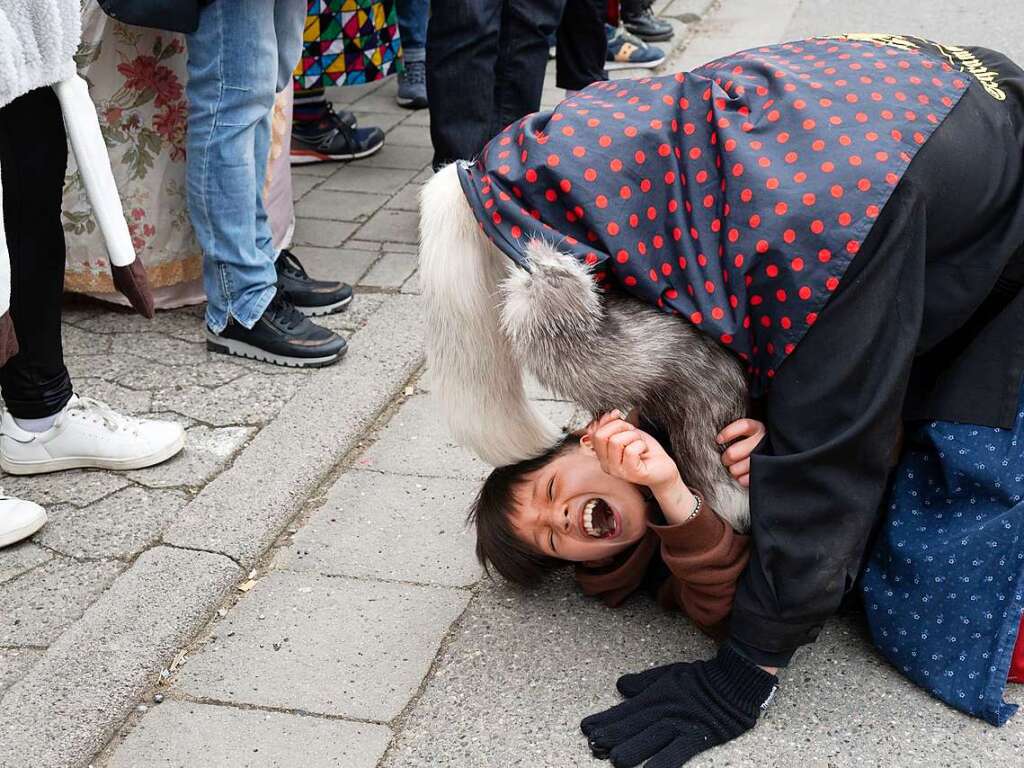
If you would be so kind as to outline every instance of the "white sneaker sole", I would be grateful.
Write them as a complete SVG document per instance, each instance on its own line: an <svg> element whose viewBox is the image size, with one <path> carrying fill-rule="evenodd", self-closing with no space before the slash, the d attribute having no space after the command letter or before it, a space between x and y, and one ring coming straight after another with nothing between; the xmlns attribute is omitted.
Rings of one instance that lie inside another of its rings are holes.
<svg viewBox="0 0 1024 768"><path fill-rule="evenodd" d="M315 368L328 366L340 360L347 351L347 346L338 354L314 358L303 358L278 355L234 339L227 339L216 335L207 329L207 350L214 352L264 362L286 367L307 368Z"/></svg>
<svg viewBox="0 0 1024 768"><path fill-rule="evenodd" d="M382 149L386 142L382 143L370 149L355 153L342 155L333 155L317 152L313 150L290 150L290 165L294 166L299 165L332 162L344 162L366 158L376 153Z"/></svg>
<svg viewBox="0 0 1024 768"><path fill-rule="evenodd" d="M339 302L333 304L320 306L306 306L294 305L304 316L313 317L329 315L338 313L346 309L348 305L352 302L353 296L349 297Z"/></svg>
<svg viewBox="0 0 1024 768"><path fill-rule="evenodd" d="M0 535L0 549L23 540L29 537L39 530L47 521L47 517L44 512L39 518L19 528Z"/></svg>
<svg viewBox="0 0 1024 768"><path fill-rule="evenodd" d="M76 456L36 461L15 461L0 453L0 469L9 474L18 475L27 475L42 474L75 469L87 468L123 471L146 468L166 461L179 453L184 447L185 438L183 433L177 440L147 455L120 459L101 458L86 456Z"/></svg>

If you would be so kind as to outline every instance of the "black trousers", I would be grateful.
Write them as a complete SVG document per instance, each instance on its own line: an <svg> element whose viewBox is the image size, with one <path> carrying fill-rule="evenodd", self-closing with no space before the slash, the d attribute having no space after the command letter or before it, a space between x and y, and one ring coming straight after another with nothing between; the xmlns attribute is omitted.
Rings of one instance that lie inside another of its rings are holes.
<svg viewBox="0 0 1024 768"><path fill-rule="evenodd" d="M937 419L1004 427L1012 425L1024 364L1024 86L1024 72L999 53L973 49L997 73L1006 100L993 99L976 81L916 156L814 327L782 366L762 404L768 434L751 459L752 553L737 589L730 625L730 640L753 661L766 665L784 665L798 646L812 641L856 582L870 537L883 517L881 507L905 419Z"/></svg>
<svg viewBox="0 0 1024 768"><path fill-rule="evenodd" d="M548 54L548 39L558 29L559 68L558 87L576 90L604 77L606 38L597 0L442 0L433 4L427 35L427 84L435 169L458 159L474 159L490 138L512 122L539 109Z"/></svg>
<svg viewBox="0 0 1024 768"><path fill-rule="evenodd" d="M20 350L0 371L0 391L11 415L23 418L41 418L61 411L72 395L71 381L63 360L61 332L61 312L66 252L61 216L63 186L67 160L67 141L59 101L51 88L41 88L22 96L0 109L0 167L3 189L3 212L11 270L11 314Z"/></svg>

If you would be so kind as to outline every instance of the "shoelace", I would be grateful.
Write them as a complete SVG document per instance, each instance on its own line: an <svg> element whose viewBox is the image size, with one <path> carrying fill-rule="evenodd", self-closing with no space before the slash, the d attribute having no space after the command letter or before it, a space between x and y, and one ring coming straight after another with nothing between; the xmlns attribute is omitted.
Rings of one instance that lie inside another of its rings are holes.
<svg viewBox="0 0 1024 768"><path fill-rule="evenodd" d="M69 412L81 412L88 418L93 419L97 418L114 433L123 429L136 435L140 423L138 419L119 413L103 402L90 397L79 396L67 406Z"/></svg>
<svg viewBox="0 0 1024 768"><path fill-rule="evenodd" d="M407 81L412 84L418 85L426 83L426 69L424 61L405 61L405 77Z"/></svg>
<svg viewBox="0 0 1024 768"><path fill-rule="evenodd" d="M278 257L279 267L280 271L292 277L303 279L309 279L308 274L299 260L290 250L284 249Z"/></svg>
<svg viewBox="0 0 1024 768"><path fill-rule="evenodd" d="M305 320L305 316L290 302L282 296L280 290L275 296L268 308L272 315L273 321L282 326L289 331L293 331Z"/></svg>

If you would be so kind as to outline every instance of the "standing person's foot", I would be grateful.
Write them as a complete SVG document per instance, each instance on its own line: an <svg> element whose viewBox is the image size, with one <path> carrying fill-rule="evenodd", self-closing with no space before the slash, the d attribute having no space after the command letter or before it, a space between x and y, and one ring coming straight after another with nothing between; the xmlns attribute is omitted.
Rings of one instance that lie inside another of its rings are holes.
<svg viewBox="0 0 1024 768"><path fill-rule="evenodd" d="M22 429L8 411L4 413L0 428L0 467L7 473L19 475L37 474L79 468L97 468L120 470L138 469L158 464L176 455L184 447L184 431L180 425L172 422L136 418L116 412L106 404L92 398L73 395L65 407L55 418L53 425L44 431L35 432Z"/></svg>
<svg viewBox="0 0 1024 768"><path fill-rule="evenodd" d="M384 132L379 128L358 128L348 124L344 117L335 112L332 106L328 103L324 118L318 122L294 123L292 128L290 158L292 165L298 165L322 162L352 160L368 157L381 149L384 144ZM353 120L355 116L348 113Z"/></svg>
<svg viewBox="0 0 1024 768"><path fill-rule="evenodd" d="M398 74L398 85L397 104L402 107L410 109L422 109L428 106L426 83L426 62L422 60L410 60L406 59L404 63L404 70Z"/></svg>
<svg viewBox="0 0 1024 768"><path fill-rule="evenodd" d="M644 41L653 42L661 42L670 40L674 35L673 28L669 22L654 15L649 5L632 12L622 11L622 22L627 31Z"/></svg>
<svg viewBox="0 0 1024 768"><path fill-rule="evenodd" d="M606 24L607 48L607 57L606 70L612 70L634 68L655 68L665 61L666 55L660 48L649 45L621 27L616 28Z"/></svg>
<svg viewBox="0 0 1024 768"><path fill-rule="evenodd" d="M351 303L353 296L352 288L344 282L320 280L310 277L297 257L287 249L283 249L275 262L278 291L303 314L307 316L316 316L332 314L342 311Z"/></svg>
<svg viewBox="0 0 1024 768"><path fill-rule="evenodd" d="M236 322L231 321L219 335L206 328L207 348L211 351L291 367L323 367L337 362L347 351L347 342L335 333L314 323L278 292L251 330Z"/></svg>
<svg viewBox="0 0 1024 768"><path fill-rule="evenodd" d="M0 488L0 548L8 546L29 537L41 528L47 522L47 516L43 508L32 502L8 496Z"/></svg>

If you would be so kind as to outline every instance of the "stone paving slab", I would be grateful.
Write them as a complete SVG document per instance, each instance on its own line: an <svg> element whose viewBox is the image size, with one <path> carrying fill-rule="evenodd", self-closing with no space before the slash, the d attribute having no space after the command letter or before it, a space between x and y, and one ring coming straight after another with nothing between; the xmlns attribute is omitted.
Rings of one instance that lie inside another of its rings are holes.
<svg viewBox="0 0 1024 768"><path fill-rule="evenodd" d="M23 675L42 655L42 650L20 648L18 649L0 649L0 695Z"/></svg>
<svg viewBox="0 0 1024 768"><path fill-rule="evenodd" d="M47 562L53 558L53 553L40 547L36 544L24 540L22 543L0 549L0 583L8 581L35 567Z"/></svg>
<svg viewBox="0 0 1024 768"><path fill-rule="evenodd" d="M414 585L396 584L276 571L261 581L213 628L214 635L179 674L175 687L186 694L208 700L278 708L386 722L398 715L419 687L451 622L462 612L470 596L466 591Z"/></svg>
<svg viewBox="0 0 1024 768"><path fill-rule="evenodd" d="M55 558L0 585L0 645L46 646L52 642L70 625L82 616L86 609L106 590L125 567L123 563L111 560L90 562L79 562L66 558Z"/></svg>
<svg viewBox="0 0 1024 768"><path fill-rule="evenodd" d="M358 226L355 222L333 221L298 217L296 223L293 239L293 252L297 252L296 246L313 246L339 249L346 239L354 233Z"/></svg>
<svg viewBox="0 0 1024 768"><path fill-rule="evenodd" d="M126 476L136 483L152 488L187 487L201 487L211 480L257 431L253 427L227 427L217 428L199 425L187 428L185 449L171 460L157 466L129 472Z"/></svg>
<svg viewBox="0 0 1024 768"><path fill-rule="evenodd" d="M358 233L358 237L371 240L404 242L415 245L418 241L418 217L415 212L386 209L381 209L368 222L361 227Z"/></svg>
<svg viewBox="0 0 1024 768"><path fill-rule="evenodd" d="M150 490L134 486L122 490L86 508L67 505L51 507L48 512L49 520L35 540L50 549L73 558L131 558L158 541L162 532L178 515L187 502L187 498L183 493L173 490Z"/></svg>
<svg viewBox="0 0 1024 768"><path fill-rule="evenodd" d="M3 484L5 491L17 497L29 499L45 507L55 504L72 504L86 507L130 484L123 475L105 471L89 470L77 470L66 472L28 476L3 475ZM2 562L3 554L6 550L0 550L0 562Z"/></svg>
<svg viewBox="0 0 1024 768"><path fill-rule="evenodd" d="M392 195L398 192L417 174L417 170L369 167L362 165L355 165L345 168L326 179L321 187L326 190L335 190L365 193L376 193Z"/></svg>
<svg viewBox="0 0 1024 768"><path fill-rule="evenodd" d="M295 206L295 216L312 219L325 219L336 221L362 222L387 202L388 196L364 192L344 192L327 189L319 189L316 195L310 195Z"/></svg>
<svg viewBox="0 0 1024 768"><path fill-rule="evenodd" d="M59 768L87 765L175 653L243 574L229 559L213 554L158 547L145 552L79 620L61 635L19 681L0 697L0 766L7 768Z"/></svg>
<svg viewBox="0 0 1024 768"><path fill-rule="evenodd" d="M270 421L296 392L308 376L308 372L297 372L291 376L269 375L263 373L251 372L220 386L211 388L194 385L175 386L154 391L152 397L152 409L173 411L210 425L218 426L259 425Z"/></svg>
<svg viewBox="0 0 1024 768"><path fill-rule="evenodd" d="M363 286L373 287L390 290L398 290L411 275L416 268L418 257L414 254L389 252L381 255L360 281Z"/></svg>
<svg viewBox="0 0 1024 768"><path fill-rule="evenodd" d="M279 535L301 501L352 446L422 362L422 314L417 296L391 296L351 340L351 351L342 363L322 370L294 396L287 410L257 435L230 468L205 487L165 535L165 541L179 546L225 553L248 567Z"/></svg>
<svg viewBox="0 0 1024 768"><path fill-rule="evenodd" d="M478 488L478 483L457 480L411 477L364 471L348 471L332 487L324 504L281 551L274 564L292 570L452 586L467 586L479 579L481 571L474 555L475 537L465 524L466 511Z"/></svg>
<svg viewBox="0 0 1024 768"><path fill-rule="evenodd" d="M312 277L323 279L340 280L353 285L359 283L363 275L378 256L376 252L351 249L326 248L304 246L295 248L294 252ZM353 301L353 307L363 299L358 295ZM342 317L348 313L341 313Z"/></svg>
<svg viewBox="0 0 1024 768"><path fill-rule="evenodd" d="M201 766L233 768L373 768L383 753L392 734L386 726L347 722L306 716L183 702L169 701L150 710L113 756L105 768L197 768Z"/></svg>

